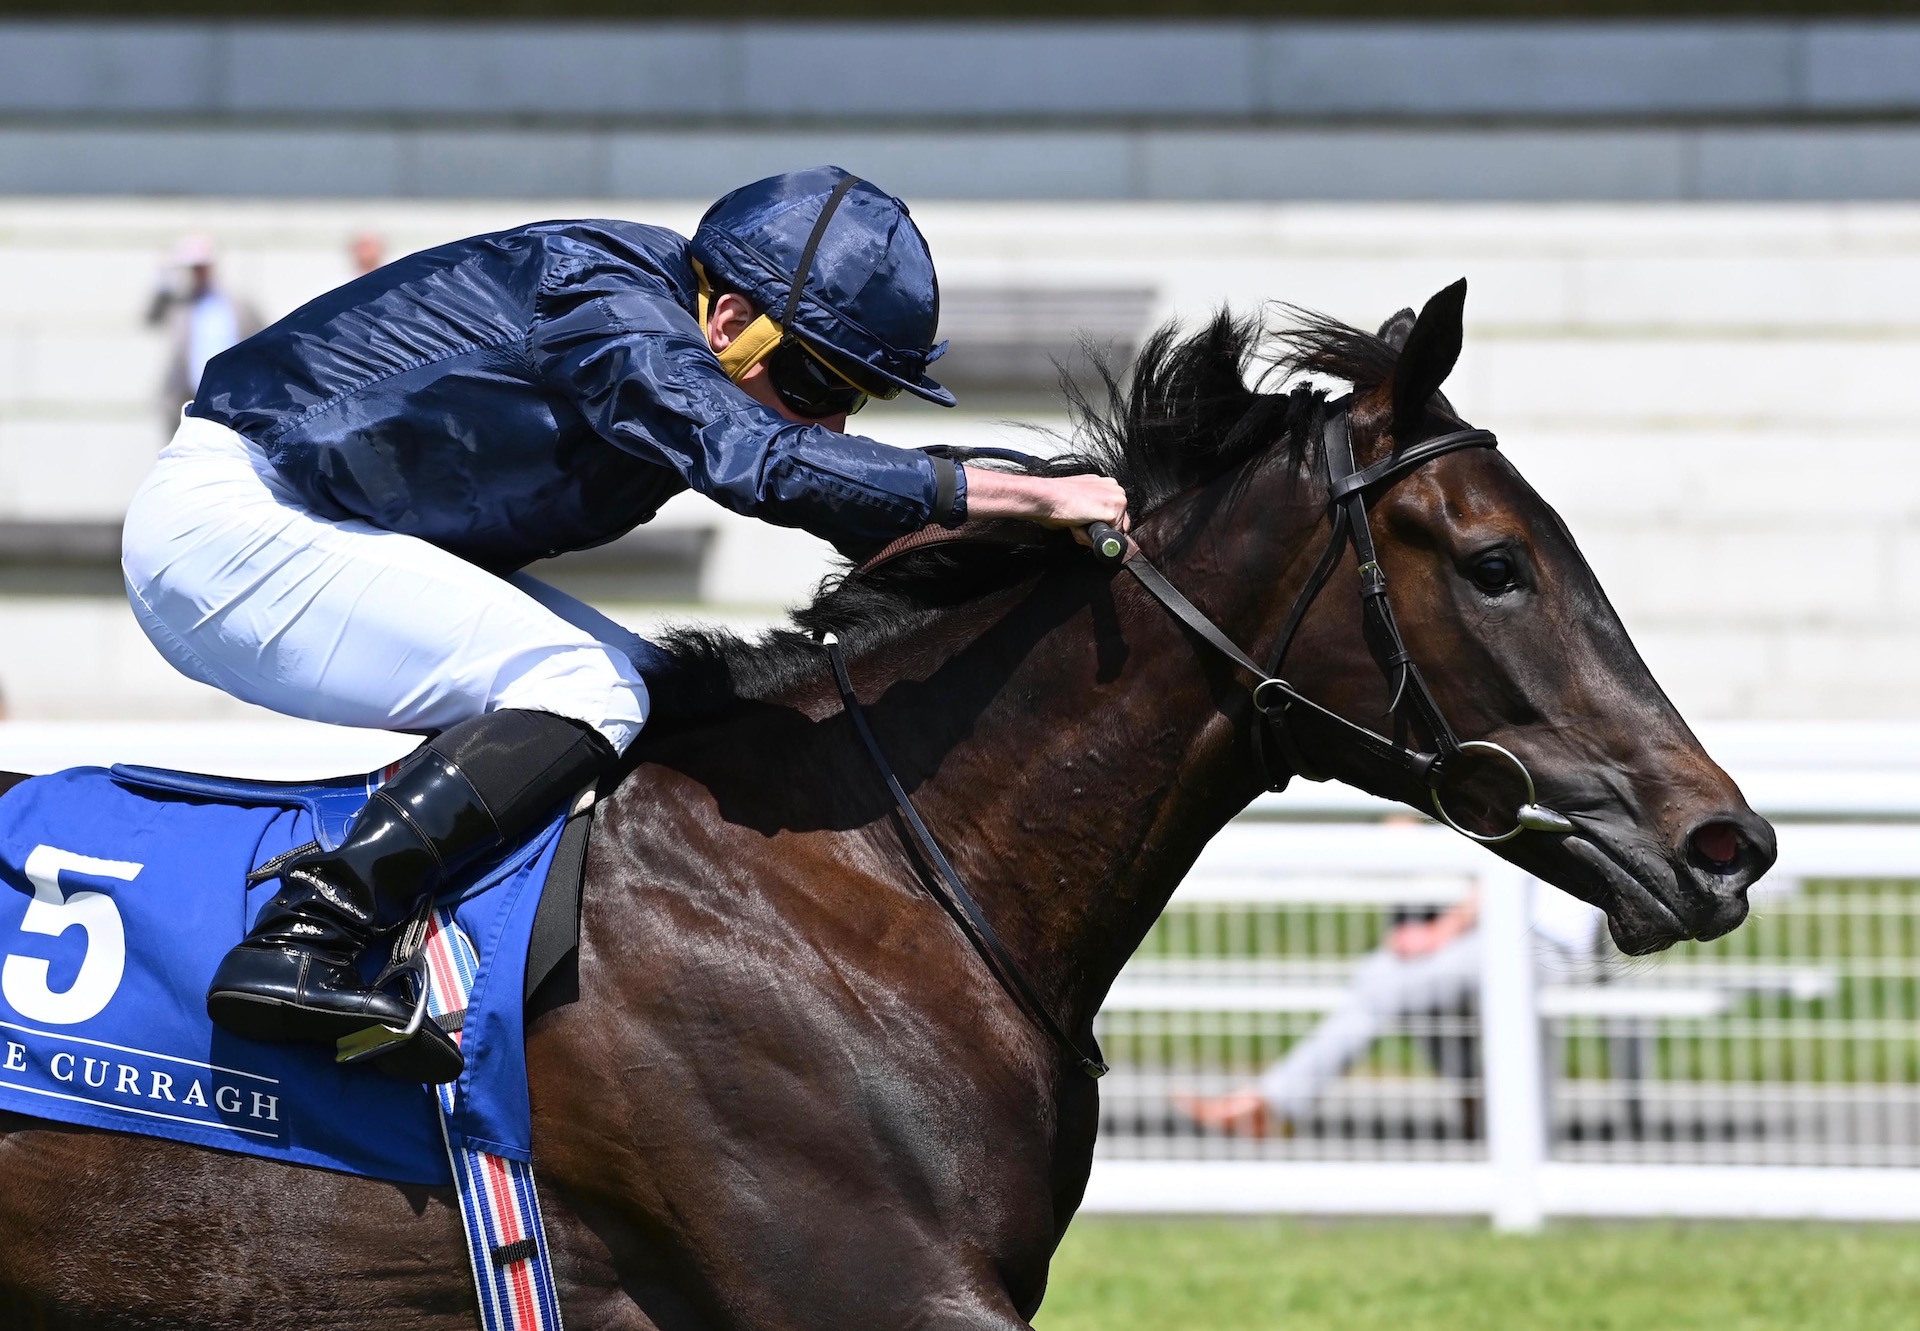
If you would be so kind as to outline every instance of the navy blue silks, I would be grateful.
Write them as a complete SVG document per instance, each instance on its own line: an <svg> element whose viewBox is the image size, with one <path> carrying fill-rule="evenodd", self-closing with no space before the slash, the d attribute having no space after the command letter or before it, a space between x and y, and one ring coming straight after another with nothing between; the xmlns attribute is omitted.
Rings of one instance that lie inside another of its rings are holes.
<svg viewBox="0 0 1920 1331"><path fill-rule="evenodd" d="M278 884L244 888L245 874L276 854L314 838L336 839L370 791L366 778L304 788L243 787L199 795L154 787L141 772L82 768L30 779L0 798L0 1108L53 1121L138 1133L393 1181L444 1185L452 1182L432 1087L400 1083L368 1068L341 1068L323 1046L250 1042L212 1027L205 1014L204 992L213 970ZM559 836L561 810L550 827L483 866L476 880L457 889L456 917L482 961L462 1034L467 1060L449 1133L464 1144L515 1160L530 1160L531 1128L524 1059L523 988L528 934Z"/></svg>
<svg viewBox="0 0 1920 1331"><path fill-rule="evenodd" d="M547 556L607 542L650 518L667 498L690 487L741 513L806 530L845 549L869 548L935 521L957 523L965 514L964 486L939 513L941 459L781 418L730 383L696 321L698 287L687 239L664 229L615 220L549 221L451 243L403 258L314 300L210 362L189 413L225 424L261 446L276 472L317 512L419 537L484 567L505 573ZM806 327L832 325L864 361L882 344L901 348L889 365L925 365L920 327L872 295L885 276L878 266L914 250L898 226L886 241L861 242L861 221L884 210L867 193L855 189L827 234L813 272L827 272L827 246L843 247L831 281L805 312ZM859 349L851 321L827 310L836 301L880 322ZM908 265L906 309L932 290L929 265Z"/></svg>
<svg viewBox="0 0 1920 1331"><path fill-rule="evenodd" d="M953 406L954 396L927 374L927 365L944 351L945 343L937 343L938 283L929 249L903 202L863 180L852 180L820 234L787 330L866 367L877 376L940 405ZM692 238L692 253L713 277L740 291L777 319L784 317L807 243L835 187L852 179L843 169L829 166L771 177L734 190L715 203L703 217Z"/></svg>

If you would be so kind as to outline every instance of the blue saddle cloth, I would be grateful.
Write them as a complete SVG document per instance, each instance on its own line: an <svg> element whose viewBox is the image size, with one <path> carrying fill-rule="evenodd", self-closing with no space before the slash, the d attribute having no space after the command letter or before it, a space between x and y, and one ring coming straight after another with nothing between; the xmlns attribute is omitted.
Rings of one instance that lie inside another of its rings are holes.
<svg viewBox="0 0 1920 1331"><path fill-rule="evenodd" d="M0 1108L43 1119L154 1136L398 1182L447 1185L452 1181L434 1090L335 1062L324 1046L258 1043L217 1030L206 1017L203 997L212 972L279 884L245 887L247 873L276 855L315 839L332 847L378 783L378 775L305 785L248 782L136 768L78 768L24 781L0 798ZM461 1038L468 1063L446 1131L454 1146L473 1146L516 1161L530 1160L531 1130L524 1057L523 995L528 937L565 819L563 810L541 834L495 858L444 897L481 960Z"/></svg>

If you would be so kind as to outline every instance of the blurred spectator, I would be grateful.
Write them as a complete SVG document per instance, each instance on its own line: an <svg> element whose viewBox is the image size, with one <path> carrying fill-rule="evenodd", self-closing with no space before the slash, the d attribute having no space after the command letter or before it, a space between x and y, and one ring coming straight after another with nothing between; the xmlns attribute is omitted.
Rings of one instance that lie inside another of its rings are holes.
<svg viewBox="0 0 1920 1331"><path fill-rule="evenodd" d="M180 407L193 396L208 361L262 327L253 305L226 292L217 279L215 250L209 237L194 235L180 240L169 263L162 267L145 319L149 326L165 325L170 346L163 384L163 424L169 435L177 425Z"/></svg>
<svg viewBox="0 0 1920 1331"><path fill-rule="evenodd" d="M1476 1004L1482 969L1482 936L1478 928L1479 897L1472 893L1438 914L1400 916L1382 946L1359 962L1343 1002L1263 1073L1255 1085L1217 1096L1174 1096L1175 1107L1201 1128L1250 1136L1288 1135L1305 1119L1324 1090L1401 1019L1415 1014L1456 1014L1470 1012ZM1532 944L1536 968L1564 973L1592 966L1599 943L1600 911L1564 893L1542 888L1534 893ZM1428 1041L1438 1072L1452 1078L1473 1077L1475 1058L1467 1040Z"/></svg>
<svg viewBox="0 0 1920 1331"><path fill-rule="evenodd" d="M356 232L349 238L348 253L354 277L362 276L382 266L385 261L386 242L384 237L377 231L366 229Z"/></svg>

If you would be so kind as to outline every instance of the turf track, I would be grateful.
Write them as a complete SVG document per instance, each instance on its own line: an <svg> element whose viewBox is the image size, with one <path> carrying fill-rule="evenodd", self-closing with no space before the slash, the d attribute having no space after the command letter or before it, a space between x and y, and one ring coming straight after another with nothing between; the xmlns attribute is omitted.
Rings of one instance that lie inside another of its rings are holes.
<svg viewBox="0 0 1920 1331"><path fill-rule="evenodd" d="M1920 1327L1920 1228L1659 1223L1558 1225L1537 1236L1496 1235L1479 1225L1439 1222L1138 1221L1091 1218L1074 1225L1055 1263L1052 1290L1035 1324L1038 1331L1721 1331L1898 1331Z"/></svg>

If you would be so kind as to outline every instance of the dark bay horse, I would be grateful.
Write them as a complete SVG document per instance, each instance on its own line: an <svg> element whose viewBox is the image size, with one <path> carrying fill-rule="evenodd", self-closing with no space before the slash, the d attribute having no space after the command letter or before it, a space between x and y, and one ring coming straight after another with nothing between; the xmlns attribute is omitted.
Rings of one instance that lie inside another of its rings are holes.
<svg viewBox="0 0 1920 1331"><path fill-rule="evenodd" d="M685 634L655 696L657 720L601 814L590 858L576 998L544 1006L528 1036L538 1161L566 1315L576 1329L1014 1331L1028 1326L1089 1172L1097 1114L1095 1086L1015 1004L933 899L812 637L789 630L756 644ZM870 720L905 785L1046 1005L1083 1042L1105 992L1206 842L1263 788L1249 683L1127 578L1068 543L1036 539L1025 547L939 547L829 585L798 623L840 637ZM1574 834L1524 833L1497 852L1607 911L1616 940L1633 953L1727 931L1744 917L1746 887L1772 863L1772 837L1655 685L1561 522L1495 449L1450 452L1391 484L1374 503L1374 532L1406 643L1455 729L1520 754ZM459 1328L475 1325L459 1223L450 1196L153 1141L0 1117L0 1325L23 1328ZM1156 335L1133 367L1130 389L1083 422L1080 459L1125 481L1141 546L1202 609L1257 657L1270 650L1328 532L1311 397L1248 389L1259 330L1224 316L1194 336ZM1352 381L1351 440L1362 466L1456 424L1439 389L1461 345L1460 299L1443 296L1372 335L1313 318L1292 330L1279 367ZM1349 558L1307 615L1287 661L1293 687L1348 717L1373 725L1389 700L1359 627L1358 574ZM1366 778L1332 745L1307 757L1333 777Z"/></svg>

